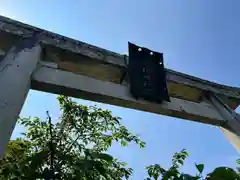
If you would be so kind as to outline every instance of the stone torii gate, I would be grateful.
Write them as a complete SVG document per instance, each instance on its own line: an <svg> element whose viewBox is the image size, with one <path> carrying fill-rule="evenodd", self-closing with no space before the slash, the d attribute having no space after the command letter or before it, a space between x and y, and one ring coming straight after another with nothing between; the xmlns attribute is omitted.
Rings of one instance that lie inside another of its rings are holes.
<svg viewBox="0 0 240 180"><path fill-rule="evenodd" d="M151 102L144 100L137 100L130 95L129 88L129 79L126 75L128 64L128 58L122 55L53 33L0 16L0 158L2 157L9 140L26 97L30 89L60 94L130 108L184 119L209 124L220 127L225 135L236 148L240 151L240 119L238 114L234 111L240 103L240 88L231 87L215 83L165 68L168 91L170 98L170 102L164 102L160 104Z"/></svg>

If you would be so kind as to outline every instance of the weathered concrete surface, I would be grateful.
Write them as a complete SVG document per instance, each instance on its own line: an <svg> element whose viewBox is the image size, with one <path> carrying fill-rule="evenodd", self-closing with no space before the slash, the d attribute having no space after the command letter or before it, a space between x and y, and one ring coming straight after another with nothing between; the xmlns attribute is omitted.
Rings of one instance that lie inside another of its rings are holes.
<svg viewBox="0 0 240 180"><path fill-rule="evenodd" d="M2 157L5 149L11 136L12 132L14 128L20 112L24 103L26 97L30 88L31 76L37 65L37 63L40 57L40 53L41 49L40 45L36 45L35 43L30 43L30 46L24 46L24 43L20 42L20 43L11 49L6 55L0 64L0 125L0 160Z"/></svg>
<svg viewBox="0 0 240 180"><path fill-rule="evenodd" d="M37 90L66 95L84 99L107 103L124 107L136 109L155 113L175 117L216 125L224 124L224 118L215 110L213 106L206 101L199 103L192 102L175 98L171 98L171 103L166 102L162 104L157 104L141 100L137 100L131 97L128 87L122 85L104 81L98 80L97 79L64 71L50 67L42 64L38 69L33 75L32 88Z"/></svg>
<svg viewBox="0 0 240 180"><path fill-rule="evenodd" d="M230 142L239 153L240 151L240 136L233 132L227 129L220 127L222 128L220 128L223 133L225 136Z"/></svg>
<svg viewBox="0 0 240 180"><path fill-rule="evenodd" d="M126 73L127 61L128 63L127 57L83 42L72 39L47 31L28 25L0 16L0 31L13 35L15 38L18 37L30 37L37 33L39 34L39 38L46 50L46 61L58 61L58 68L96 78L99 78L105 81L120 83L121 78ZM202 91L210 91L218 94L224 98L230 106L240 103L240 89L222 85L211 82L171 70L166 69L168 87L170 96L188 100L198 102L202 95ZM87 67L88 71L82 67Z"/></svg>

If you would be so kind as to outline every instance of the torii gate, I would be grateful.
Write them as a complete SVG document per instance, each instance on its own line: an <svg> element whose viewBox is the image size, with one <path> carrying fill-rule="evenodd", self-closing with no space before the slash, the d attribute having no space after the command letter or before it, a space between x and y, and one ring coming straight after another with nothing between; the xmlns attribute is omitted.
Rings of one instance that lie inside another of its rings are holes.
<svg viewBox="0 0 240 180"><path fill-rule="evenodd" d="M30 89L60 94L95 101L131 108L184 119L219 126L223 132L233 145L240 151L240 116L234 111L240 103L240 88L231 87L214 83L168 69L165 68L168 91L170 98L170 102L164 102L160 104L142 100L137 100L130 95L129 88L129 79L125 75L127 71L128 60L125 56L75 40L56 34L0 16L0 158L2 157L9 140L26 97Z"/></svg>

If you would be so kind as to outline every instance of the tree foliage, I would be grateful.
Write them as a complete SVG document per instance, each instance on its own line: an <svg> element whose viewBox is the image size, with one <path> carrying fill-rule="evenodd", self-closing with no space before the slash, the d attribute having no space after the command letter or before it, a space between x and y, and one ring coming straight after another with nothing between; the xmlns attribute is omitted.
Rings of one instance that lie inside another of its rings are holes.
<svg viewBox="0 0 240 180"><path fill-rule="evenodd" d="M54 124L50 121L52 117L48 116L48 121L43 121L38 118L22 118L17 122L27 128L24 138L11 141L0 166L0 173L2 178L9 179L69 179L77 179L81 180L92 179L102 179L115 180L124 178L128 179L132 172L132 168L127 168L126 163L120 161L105 153L114 141L119 142L122 146L126 146L131 142L137 143L142 148L146 144L136 136L129 132L121 123L119 117L113 116L111 112L94 106L89 107L78 104L69 97L59 96L58 99L60 105L61 113L60 121Z"/></svg>
<svg viewBox="0 0 240 180"><path fill-rule="evenodd" d="M195 175L185 174L180 172L180 168L184 165L184 162L188 156L188 152L184 149L174 154L172 160L172 165L167 169L165 169L158 164L147 166L146 167L147 172L149 177L148 176L145 180L174 180L240 180L240 174L231 168L225 167L219 167L215 169L214 170L214 171L206 175L206 177L203 176L204 166L204 164L195 164L198 173ZM236 161L239 163L240 161Z"/></svg>
<svg viewBox="0 0 240 180"><path fill-rule="evenodd" d="M137 136L131 133L126 127L121 124L121 119L112 115L111 111L102 109L95 106L85 106L78 104L69 97L59 96L58 99L60 105L61 115L57 123L53 123L47 111L47 120L42 120L36 117L21 118L17 121L27 129L22 138L18 138L9 142L8 147L3 158L0 162L0 180L27 180L44 179L48 180L52 179L59 180L114 180L129 179L132 173L133 169L128 167L126 163L121 161L106 153L111 146L113 142L117 142L122 146L127 146L131 143L137 143L141 148L145 147L145 143ZM158 164L146 166L148 176L145 180L224 180L240 180L240 174L233 169L225 167L219 167L215 169L205 177L203 176L204 164L195 164L198 173L196 175L184 174L180 170L188 156L188 152L184 149L173 155L171 167L165 168ZM240 164L240 160L237 160L237 164Z"/></svg>

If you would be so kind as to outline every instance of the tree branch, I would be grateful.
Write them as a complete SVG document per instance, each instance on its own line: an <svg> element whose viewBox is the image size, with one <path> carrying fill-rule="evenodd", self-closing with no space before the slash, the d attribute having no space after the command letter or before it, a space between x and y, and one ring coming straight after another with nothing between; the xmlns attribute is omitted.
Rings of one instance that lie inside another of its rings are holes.
<svg viewBox="0 0 240 180"><path fill-rule="evenodd" d="M51 118L48 111L46 112L47 114L49 125L50 140L49 144L50 152L50 161L51 171L54 175L54 153L53 140L52 129L52 125Z"/></svg>

